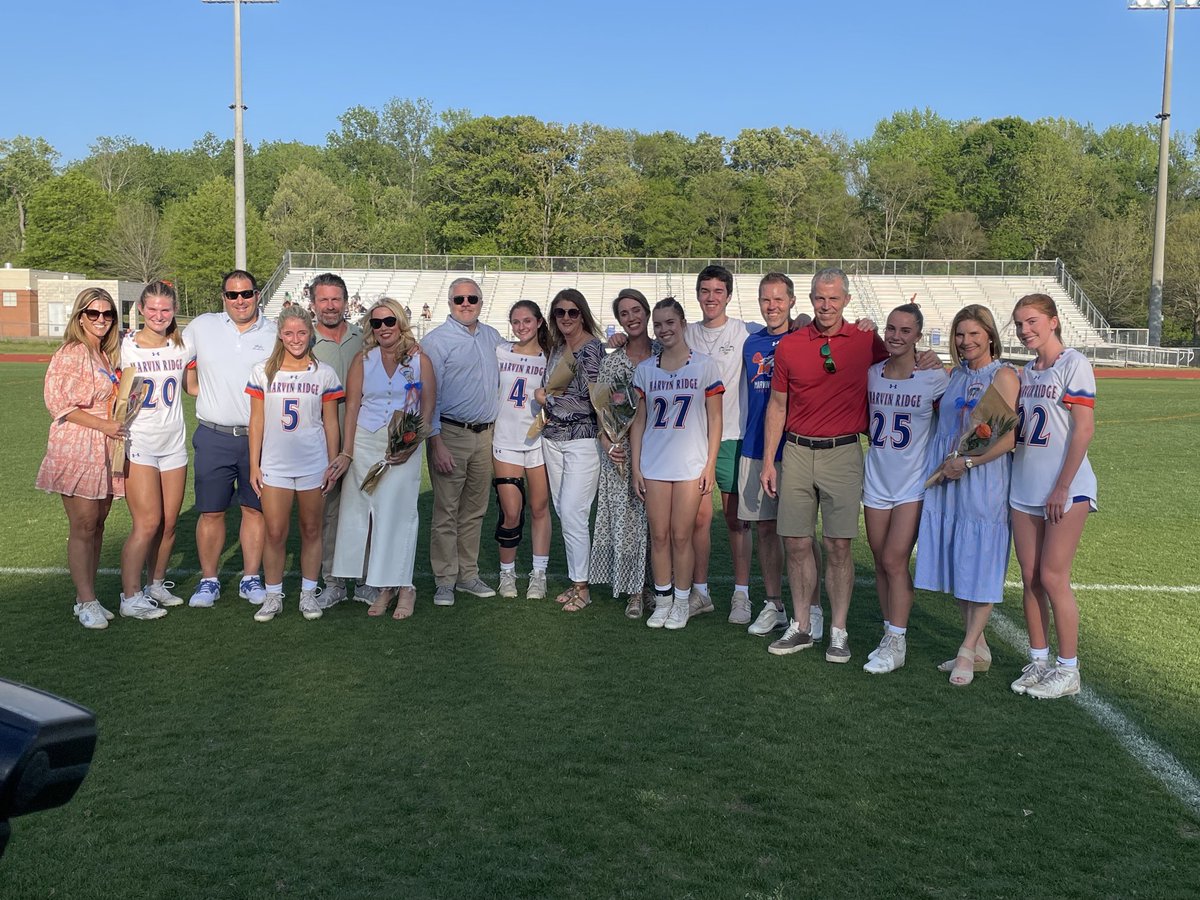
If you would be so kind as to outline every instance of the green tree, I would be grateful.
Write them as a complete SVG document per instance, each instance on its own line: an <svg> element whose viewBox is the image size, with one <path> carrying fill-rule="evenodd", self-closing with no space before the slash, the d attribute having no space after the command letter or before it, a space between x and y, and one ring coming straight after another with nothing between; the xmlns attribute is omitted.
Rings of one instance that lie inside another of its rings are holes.
<svg viewBox="0 0 1200 900"><path fill-rule="evenodd" d="M348 193L338 186L327 175L302 164L283 176L265 215L268 228L277 245L285 249L302 250L312 253L324 251L356 251L362 249L362 232L358 223L354 204Z"/></svg>
<svg viewBox="0 0 1200 900"><path fill-rule="evenodd" d="M114 223L114 209L108 197L96 182L79 172L67 172L40 185L29 200L29 215L23 263L28 267L76 272L90 275L98 273L103 261L103 249Z"/></svg>
<svg viewBox="0 0 1200 900"><path fill-rule="evenodd" d="M19 135L11 139L0 139L0 191L11 197L15 205L18 234L17 248L19 252L25 252L29 202L40 185L52 177L60 155L45 139Z"/></svg>
<svg viewBox="0 0 1200 900"><path fill-rule="evenodd" d="M80 170L93 177L111 198L119 194L137 194L139 189L144 183L149 172L149 162L154 152L152 148L127 135L98 137L90 147L90 154L79 166Z"/></svg>
<svg viewBox="0 0 1200 900"><path fill-rule="evenodd" d="M1146 323L1149 276L1150 248L1149 228L1146 214L1132 207L1118 218L1095 220L1083 236L1074 269L1090 298L1113 326L1134 326Z"/></svg>
<svg viewBox="0 0 1200 900"><path fill-rule="evenodd" d="M987 244L987 238L975 214L969 211L952 211L944 214L932 225L927 242L927 256L938 257L949 259L974 259L980 256Z"/></svg>
<svg viewBox="0 0 1200 900"><path fill-rule="evenodd" d="M1035 141L1017 162L1012 220L1017 231L1032 250L1034 259L1040 259L1060 240L1069 221L1079 212L1088 196L1083 178L1083 159L1081 151L1062 135L1043 125L1037 129Z"/></svg>
<svg viewBox="0 0 1200 900"><path fill-rule="evenodd" d="M1179 324L1190 331L1192 346L1200 346L1200 243L1200 206L1196 206L1178 216L1168 223L1164 280L1164 306L1169 309Z"/></svg>
<svg viewBox="0 0 1200 900"><path fill-rule="evenodd" d="M246 171L246 191L247 203L257 209L264 212L270 204L284 176L302 166L321 172L337 181L337 176L344 172L339 163L322 148L294 141L264 142L254 148L247 148Z"/></svg>
<svg viewBox="0 0 1200 900"><path fill-rule="evenodd" d="M167 267L173 273L182 296L201 309L220 309L220 276L234 267L234 194L232 182L220 177L205 182L190 196L171 205L165 213L168 238ZM277 266L279 254L258 212L249 206L246 221L247 258L250 271L263 278Z"/></svg>

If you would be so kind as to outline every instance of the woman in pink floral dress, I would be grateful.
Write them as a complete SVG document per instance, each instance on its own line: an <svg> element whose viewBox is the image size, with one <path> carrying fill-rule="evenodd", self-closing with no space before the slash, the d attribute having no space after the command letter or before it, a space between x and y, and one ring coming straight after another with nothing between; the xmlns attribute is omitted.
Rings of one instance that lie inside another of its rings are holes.
<svg viewBox="0 0 1200 900"><path fill-rule="evenodd" d="M111 406L118 387L117 366L120 345L117 307L109 293L101 288L87 288L77 296L62 344L49 363L43 395L52 419L47 450L35 482L39 489L60 494L69 520L68 565L77 593L74 612L85 628L102 629L113 616L96 600L95 581L106 518L114 498L124 496L124 474L112 470L113 441L124 436L124 425L112 419Z"/></svg>

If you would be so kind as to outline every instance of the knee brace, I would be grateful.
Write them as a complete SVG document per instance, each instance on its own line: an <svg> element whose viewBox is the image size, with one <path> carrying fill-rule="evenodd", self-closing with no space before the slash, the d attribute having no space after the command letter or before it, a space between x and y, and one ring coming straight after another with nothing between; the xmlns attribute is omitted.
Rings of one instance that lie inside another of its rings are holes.
<svg viewBox="0 0 1200 900"><path fill-rule="evenodd" d="M496 494L498 507L498 515L495 535L498 545L502 548L517 548L522 540L525 518L526 496L524 478L493 478L493 485ZM513 485L519 490L521 501L517 524L511 529L504 526L505 517L499 489L500 485Z"/></svg>

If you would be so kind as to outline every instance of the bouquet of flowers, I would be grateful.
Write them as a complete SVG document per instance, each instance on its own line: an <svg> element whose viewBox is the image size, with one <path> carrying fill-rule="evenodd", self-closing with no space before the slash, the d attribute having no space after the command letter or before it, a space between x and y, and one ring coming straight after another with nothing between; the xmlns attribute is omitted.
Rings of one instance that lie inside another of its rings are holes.
<svg viewBox="0 0 1200 900"><path fill-rule="evenodd" d="M390 466L402 464L408 460L427 435L423 418L420 414L406 409L394 411L387 427L388 431L386 458L372 465L362 482L360 488L364 493L371 494L384 474Z"/></svg>
<svg viewBox="0 0 1200 900"><path fill-rule="evenodd" d="M561 396L574 378L576 373L576 363L573 354L568 351L564 353L555 367L547 376L543 386L548 396ZM538 436L544 428L547 421L544 407L538 413L527 432L527 437L532 439Z"/></svg>
<svg viewBox="0 0 1200 900"><path fill-rule="evenodd" d="M967 401L961 398L956 403L959 409L965 408L970 410L967 427L960 439L956 451L946 458L957 456L978 456L984 454L994 443L1013 429L1017 421L1017 415L994 386L990 385L979 400ZM924 487L929 488L941 483L945 478L940 467L926 482Z"/></svg>
<svg viewBox="0 0 1200 900"><path fill-rule="evenodd" d="M112 415L115 420L121 421L127 434L141 409L145 398L147 386L133 368L129 367L123 370L114 404ZM126 461L126 440L122 438L117 440L114 447L112 468L115 473L123 471Z"/></svg>
<svg viewBox="0 0 1200 900"><path fill-rule="evenodd" d="M589 391L592 403L596 411L599 426L614 445L620 443L627 435L633 422L637 406L637 394L628 380L619 380L611 383L601 382L589 384ZM624 476L624 464L614 463L619 473Z"/></svg>

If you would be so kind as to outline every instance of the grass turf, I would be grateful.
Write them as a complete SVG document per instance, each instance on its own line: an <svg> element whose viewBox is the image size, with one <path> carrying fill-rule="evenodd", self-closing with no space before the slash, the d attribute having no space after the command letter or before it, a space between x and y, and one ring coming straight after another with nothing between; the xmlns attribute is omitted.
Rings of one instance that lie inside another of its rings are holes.
<svg viewBox="0 0 1200 900"><path fill-rule="evenodd" d="M0 872L0 896L746 896L1195 896L1200 821L1167 793L1073 702L1039 703L1007 691L1021 655L997 642L995 669L966 690L952 689L932 667L958 645L957 613L943 596L918 594L907 667L877 679L859 669L878 629L872 588L856 589L850 624L854 660L847 666L828 666L818 650L782 659L722 618L729 571L725 541L717 538L712 568L719 609L671 635L629 623L601 587L590 610L571 617L547 602L462 599L450 610L431 607L432 578L419 574L417 616L406 623L366 619L360 604L343 604L312 623L295 614L293 580L284 616L259 626L231 582L214 610L178 609L156 624L118 620L107 632L87 633L69 618L70 582L63 574L2 575L0 674L71 697L97 711L102 735L92 771L76 799L62 809L18 820ZM1195 584L1197 486L1190 468L1200 433L1200 395L1187 382L1104 382L1092 457L1101 485L1101 513L1090 520L1074 571L1079 583ZM1196 595L1082 591L1084 679L1196 772L1200 771ZM8 488L0 534L7 567L62 567L65 520L59 502L32 489L47 431L39 392L44 365L0 366L11 417L1 454ZM119 503L112 514L102 565L115 568L128 517ZM195 570L191 515L185 515L176 556L180 568ZM857 541L858 574L871 575L866 541ZM1020 622L1019 594L1011 590L1004 614ZM101 576L101 598L115 598L119 581ZM551 581L566 584L556 540ZM485 526L484 572L496 566Z"/></svg>

